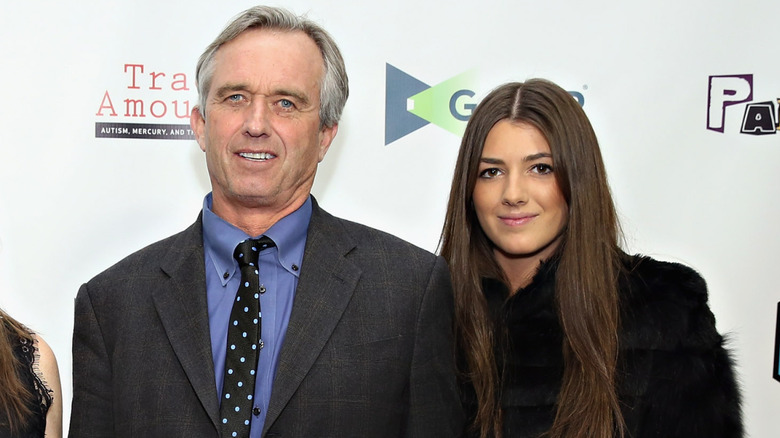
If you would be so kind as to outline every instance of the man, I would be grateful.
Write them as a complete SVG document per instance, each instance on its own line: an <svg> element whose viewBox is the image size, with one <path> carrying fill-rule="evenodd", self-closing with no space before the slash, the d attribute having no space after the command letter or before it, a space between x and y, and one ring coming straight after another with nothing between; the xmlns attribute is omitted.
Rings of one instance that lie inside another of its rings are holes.
<svg viewBox="0 0 780 438"><path fill-rule="evenodd" d="M110 436L164 437L271 436L302 437L447 437L459 435L462 416L455 383L451 334L452 304L448 271L442 259L386 234L331 216L320 208L310 194L316 170L338 130L338 121L348 94L347 76L339 50L329 35L316 24L277 8L255 7L235 19L201 56L196 75L201 103L191 114L191 125L206 159L212 187L197 221L186 230L135 253L82 286L76 300L74 339L74 394L70 432L73 437ZM234 379L248 367L251 377Z"/></svg>

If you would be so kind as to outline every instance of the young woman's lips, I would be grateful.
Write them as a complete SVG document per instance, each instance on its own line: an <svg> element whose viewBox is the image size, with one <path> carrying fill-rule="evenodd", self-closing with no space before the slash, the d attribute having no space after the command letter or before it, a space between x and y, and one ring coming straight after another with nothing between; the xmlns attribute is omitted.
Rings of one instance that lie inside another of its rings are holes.
<svg viewBox="0 0 780 438"><path fill-rule="evenodd" d="M526 224L532 221L532 220L538 216L535 214L524 214L520 215L499 216L499 219L505 224L509 226L521 226Z"/></svg>

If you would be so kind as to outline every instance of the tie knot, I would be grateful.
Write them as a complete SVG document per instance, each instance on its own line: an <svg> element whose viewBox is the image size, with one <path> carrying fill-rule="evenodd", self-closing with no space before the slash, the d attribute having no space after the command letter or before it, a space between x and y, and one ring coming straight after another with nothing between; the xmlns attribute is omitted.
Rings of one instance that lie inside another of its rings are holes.
<svg viewBox="0 0 780 438"><path fill-rule="evenodd" d="M273 240L266 236L263 236L259 239L248 239L241 242L237 245L234 253L234 257L242 266L249 265L255 266L257 263L259 252L265 249L276 246Z"/></svg>

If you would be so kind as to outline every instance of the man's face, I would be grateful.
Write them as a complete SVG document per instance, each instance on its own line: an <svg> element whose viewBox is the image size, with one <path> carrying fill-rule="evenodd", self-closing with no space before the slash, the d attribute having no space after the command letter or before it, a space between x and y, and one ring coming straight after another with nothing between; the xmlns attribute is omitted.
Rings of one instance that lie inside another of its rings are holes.
<svg viewBox="0 0 780 438"><path fill-rule="evenodd" d="M317 169L337 131L337 126L319 128L320 84L324 71L323 59L315 43L305 33L252 29L220 47L215 57L215 68L204 111L192 111L191 124L201 149L205 152L213 193L213 211L231 223L247 209L262 209L266 212L276 213L295 209L308 197Z"/></svg>

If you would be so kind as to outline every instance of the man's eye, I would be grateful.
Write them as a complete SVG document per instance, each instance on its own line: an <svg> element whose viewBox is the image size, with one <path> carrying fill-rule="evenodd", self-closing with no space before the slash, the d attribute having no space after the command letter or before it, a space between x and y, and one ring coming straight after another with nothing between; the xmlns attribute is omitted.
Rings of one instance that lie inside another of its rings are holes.
<svg viewBox="0 0 780 438"><path fill-rule="evenodd" d="M290 109L294 107L294 105L291 100L285 99L281 99L279 102L279 106L280 106L285 109Z"/></svg>
<svg viewBox="0 0 780 438"><path fill-rule="evenodd" d="M233 102L237 102L243 99L243 96L239 94L229 95L228 100L229 100Z"/></svg>

